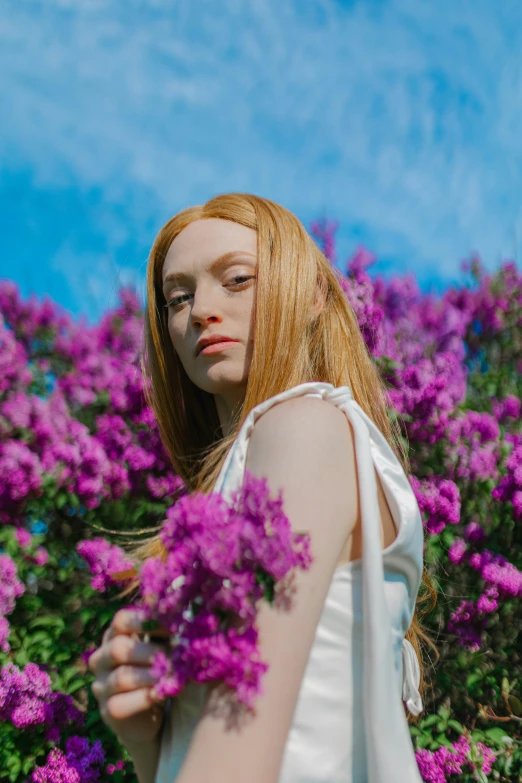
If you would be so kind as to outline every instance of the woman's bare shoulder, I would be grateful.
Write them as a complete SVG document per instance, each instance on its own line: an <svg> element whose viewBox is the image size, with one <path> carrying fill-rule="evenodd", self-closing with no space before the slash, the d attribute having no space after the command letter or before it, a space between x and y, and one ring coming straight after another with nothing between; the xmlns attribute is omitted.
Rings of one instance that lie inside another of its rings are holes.
<svg viewBox="0 0 522 783"><path fill-rule="evenodd" d="M257 421L254 428L254 432L268 434L273 430L280 432L282 427L285 433L289 434L302 428L306 431L312 431L316 433L326 429L327 433L345 423L349 430L349 422L344 412L334 404L318 397L306 396L298 396L278 402L270 407Z"/></svg>
<svg viewBox="0 0 522 783"><path fill-rule="evenodd" d="M258 464L268 461L272 462L278 454L283 461L289 459L293 462L312 461L315 465L322 464L327 468L335 463L341 470L350 470L354 462L353 435L350 423L345 413L332 403L316 397L302 397L286 399L272 406L257 420L251 433L247 459Z"/></svg>

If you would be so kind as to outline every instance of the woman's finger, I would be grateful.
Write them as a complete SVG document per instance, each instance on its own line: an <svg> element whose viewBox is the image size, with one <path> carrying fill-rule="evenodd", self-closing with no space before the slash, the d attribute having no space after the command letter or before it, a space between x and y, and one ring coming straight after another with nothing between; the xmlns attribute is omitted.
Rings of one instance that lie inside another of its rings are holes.
<svg viewBox="0 0 522 783"><path fill-rule="evenodd" d="M159 679L151 674L151 668L127 665L122 665L113 670L108 676L105 683L106 689L106 695L109 697L115 694L136 690L143 687L153 687Z"/></svg>
<svg viewBox="0 0 522 783"><path fill-rule="evenodd" d="M104 711L111 720L122 720L134 716L135 714L154 707L153 714L158 716L158 720L161 720L165 704L165 701L156 701L151 698L151 688L147 687L143 687L132 691L112 695L108 699L105 706Z"/></svg>
<svg viewBox="0 0 522 783"><path fill-rule="evenodd" d="M133 639L129 636L119 635L110 640L107 644L103 646L97 651L99 654L95 662L96 668L96 672L100 672L110 670L122 665L139 665L150 666L156 653L161 652L165 652L167 646L159 644L147 643Z"/></svg>
<svg viewBox="0 0 522 783"><path fill-rule="evenodd" d="M142 621L138 612L134 610L121 609L116 612L109 627L106 631L107 636L103 639L104 642L108 641L118 634L125 634L129 635L135 633L142 633Z"/></svg>

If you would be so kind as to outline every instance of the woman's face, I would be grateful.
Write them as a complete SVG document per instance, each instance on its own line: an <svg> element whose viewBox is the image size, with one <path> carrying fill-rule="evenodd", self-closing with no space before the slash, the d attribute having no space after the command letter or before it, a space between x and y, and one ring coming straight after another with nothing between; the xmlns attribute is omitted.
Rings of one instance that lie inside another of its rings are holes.
<svg viewBox="0 0 522 783"><path fill-rule="evenodd" d="M173 347L191 381L200 388L215 395L221 421L244 396L253 348L254 312L257 268L257 232L232 221L213 218L198 220L188 225L173 241L166 255L162 274L163 290L168 307L168 328ZM229 338L232 342L201 350L197 341L218 335Z"/></svg>

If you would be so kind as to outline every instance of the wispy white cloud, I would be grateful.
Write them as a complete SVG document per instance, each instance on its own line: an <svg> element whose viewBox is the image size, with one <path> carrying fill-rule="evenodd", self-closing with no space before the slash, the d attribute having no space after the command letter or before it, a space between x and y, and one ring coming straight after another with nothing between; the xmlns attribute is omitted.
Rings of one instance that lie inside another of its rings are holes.
<svg viewBox="0 0 522 783"><path fill-rule="evenodd" d="M375 252L394 258L401 270L416 269L421 274L456 275L460 258L476 247L491 266L504 254L522 253L522 5L509 0L494 4L484 0L421 2L417 0L361 1L312 0L283 3L273 0L176 1L150 0L70 2L66 0L23 0L0 7L0 69L5 77L1 164L4 170L30 165L38 186L102 190L105 204L124 205L132 220L107 226L115 249L188 204L201 202L216 192L244 189L282 202L306 221L325 211L342 222L341 251L351 248L359 226ZM69 247L54 263L79 249Z"/></svg>
<svg viewBox="0 0 522 783"><path fill-rule="evenodd" d="M87 315L98 315L119 305L118 291L123 287L131 287L138 292L141 301L145 301L146 288L145 283L145 270L122 266L112 256L100 253L82 251L68 242L64 242L51 260L51 268L61 272L64 277L73 301L79 306L78 310Z"/></svg>

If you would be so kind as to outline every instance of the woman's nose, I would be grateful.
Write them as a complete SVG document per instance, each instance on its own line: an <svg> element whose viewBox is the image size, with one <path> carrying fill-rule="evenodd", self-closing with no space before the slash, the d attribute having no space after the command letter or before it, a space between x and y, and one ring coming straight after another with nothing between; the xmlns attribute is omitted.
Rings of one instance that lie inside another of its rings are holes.
<svg viewBox="0 0 522 783"><path fill-rule="evenodd" d="M204 292L195 292L191 313L191 319L193 324L204 324L209 322L213 322L221 320L221 318L215 296L210 291Z"/></svg>

